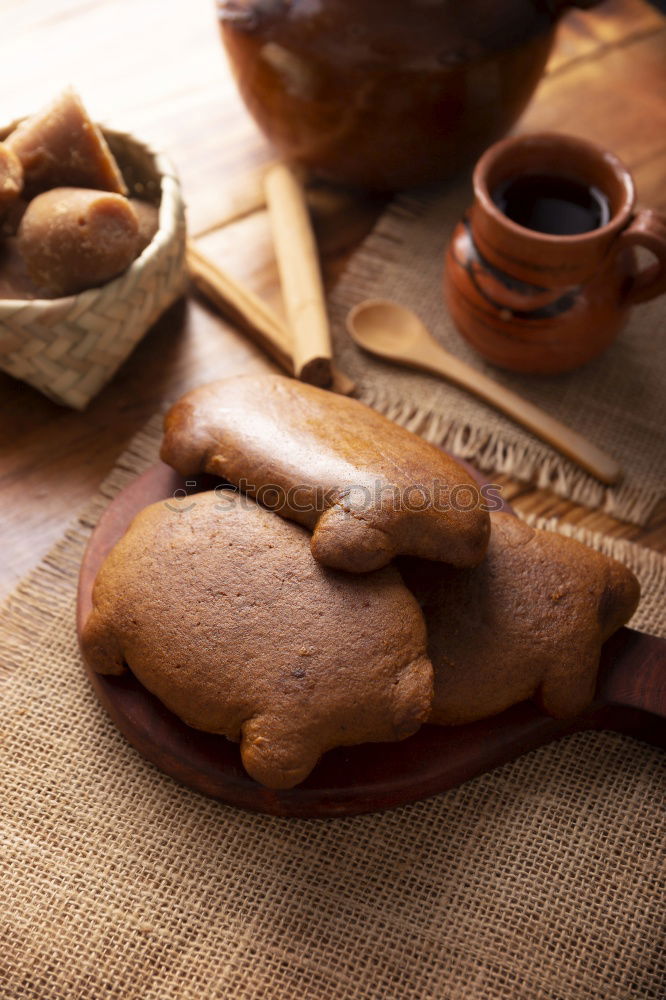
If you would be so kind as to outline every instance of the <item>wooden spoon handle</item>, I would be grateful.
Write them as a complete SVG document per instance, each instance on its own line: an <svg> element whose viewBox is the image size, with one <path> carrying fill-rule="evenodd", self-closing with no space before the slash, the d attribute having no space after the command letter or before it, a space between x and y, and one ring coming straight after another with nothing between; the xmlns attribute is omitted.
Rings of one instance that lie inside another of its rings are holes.
<svg viewBox="0 0 666 1000"><path fill-rule="evenodd" d="M502 411L540 437L605 484L614 485L622 479L622 470L613 458L582 436L518 395L489 378L437 345L428 345L428 349L416 353L411 363L415 366L439 375L471 392Z"/></svg>
<svg viewBox="0 0 666 1000"><path fill-rule="evenodd" d="M264 185L285 306L293 339L293 362L295 375L304 381L324 387L330 384L332 351L329 328L317 249L311 226L303 188L295 174L287 165L279 163L266 172Z"/></svg>

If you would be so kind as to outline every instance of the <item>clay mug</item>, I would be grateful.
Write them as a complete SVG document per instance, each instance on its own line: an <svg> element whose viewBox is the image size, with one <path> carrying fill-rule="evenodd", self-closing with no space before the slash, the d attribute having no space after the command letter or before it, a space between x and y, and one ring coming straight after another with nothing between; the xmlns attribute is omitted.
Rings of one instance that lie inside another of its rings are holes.
<svg viewBox="0 0 666 1000"><path fill-rule="evenodd" d="M632 306L666 292L666 217L650 210L635 211L635 191L631 174L615 155L585 140L562 134L546 133L511 137L490 147L477 163L473 177L474 203L456 228L445 258L445 297L451 315L460 332L482 356L501 367L525 373L558 373L572 370L601 354L617 336ZM542 181L592 193L600 203L598 225L585 231L560 235L561 230L545 232L514 221L516 216L522 220L527 199L513 204L512 218L498 193L512 188L518 192L538 191ZM648 249L655 259L640 270L633 251L637 246Z"/></svg>

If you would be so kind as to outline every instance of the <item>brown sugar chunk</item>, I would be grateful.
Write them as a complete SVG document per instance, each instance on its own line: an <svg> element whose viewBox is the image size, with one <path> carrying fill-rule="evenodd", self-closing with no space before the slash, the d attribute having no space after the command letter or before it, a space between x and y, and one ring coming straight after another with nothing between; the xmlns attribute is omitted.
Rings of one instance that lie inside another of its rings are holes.
<svg viewBox="0 0 666 1000"><path fill-rule="evenodd" d="M29 275L23 257L18 248L16 237L8 237L0 242L0 299L32 300L53 297L52 293L47 289L36 284Z"/></svg>
<svg viewBox="0 0 666 1000"><path fill-rule="evenodd" d="M17 235L18 245L31 279L55 295L67 295L97 286L115 277L127 268L137 256L138 242L138 223L134 209L127 199L117 194L78 188L57 188L37 196L30 202L22 218Z"/></svg>
<svg viewBox="0 0 666 1000"><path fill-rule="evenodd" d="M307 532L235 492L212 491L194 496L190 509L178 513L166 502L154 504L141 512L104 562L94 586L92 611L82 633L82 652L93 669L102 673L120 674L127 663L140 682L189 725L239 741L245 769L258 781L272 788L290 788L306 778L323 752L336 746L401 739L413 733L431 710L432 668L426 653L426 636L422 613L393 566L357 579L322 567L311 558Z"/></svg>
<svg viewBox="0 0 666 1000"><path fill-rule="evenodd" d="M22 218L27 208L28 202L19 197L6 207L4 213L0 213L0 239L10 238L15 236L17 232Z"/></svg>
<svg viewBox="0 0 666 1000"><path fill-rule="evenodd" d="M0 142L0 216L4 215L9 208L19 199L23 189L23 169L20 161L14 152L4 143Z"/></svg>
<svg viewBox="0 0 666 1000"><path fill-rule="evenodd" d="M54 187L88 187L127 195L127 189L117 164L99 127L91 121L78 95L68 88L48 107L24 120L5 140L5 144L19 159L23 167L25 187L30 196Z"/></svg>
<svg viewBox="0 0 666 1000"><path fill-rule="evenodd" d="M322 564L352 572L366 572L385 565L399 552L463 566L478 564L485 552L489 533L489 517L480 507L478 487L463 468L437 448L359 402L279 375L259 375L230 379L206 385L185 395L167 414L161 458L185 476L204 471L224 477L272 509L312 530L311 552Z"/></svg>
<svg viewBox="0 0 666 1000"><path fill-rule="evenodd" d="M137 218L138 226L138 248L137 253L140 253L151 243L157 232L159 227L159 208L153 204L144 200L136 198L131 198L130 203L134 210Z"/></svg>
<svg viewBox="0 0 666 1000"><path fill-rule="evenodd" d="M633 573L620 563L564 536L533 529L509 514L491 514L492 531L486 560L474 569L460 570L406 559L400 564L403 577L423 608L428 630L428 649L435 671L435 693L430 721L441 724L460 724L491 716L523 700L535 697L545 712L556 717L575 716L591 702L594 693L602 643L633 615L639 599L639 585Z"/></svg>

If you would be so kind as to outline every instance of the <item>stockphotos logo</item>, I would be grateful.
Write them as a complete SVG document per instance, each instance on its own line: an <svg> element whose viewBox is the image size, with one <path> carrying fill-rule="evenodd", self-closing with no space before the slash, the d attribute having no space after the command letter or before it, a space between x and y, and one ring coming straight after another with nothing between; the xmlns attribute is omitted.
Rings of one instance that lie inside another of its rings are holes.
<svg viewBox="0 0 666 1000"><path fill-rule="evenodd" d="M323 513L336 503L356 515L374 511L408 513L419 513L430 510L444 513L454 511L463 513L475 510L491 513L502 509L501 486L496 484L485 484L481 487L467 483L452 485L435 479L429 484L412 484L403 488L378 479L371 483L351 485L341 489L326 489L308 484L295 485L286 489L280 484L262 484L258 486L242 478L237 486L219 485L214 489L218 500L216 507L221 513L235 505L234 495L239 492L251 496L264 507L275 512L288 511L292 516ZM184 488L176 490L165 503L168 509L177 513L186 513L196 506L197 481L187 481Z"/></svg>

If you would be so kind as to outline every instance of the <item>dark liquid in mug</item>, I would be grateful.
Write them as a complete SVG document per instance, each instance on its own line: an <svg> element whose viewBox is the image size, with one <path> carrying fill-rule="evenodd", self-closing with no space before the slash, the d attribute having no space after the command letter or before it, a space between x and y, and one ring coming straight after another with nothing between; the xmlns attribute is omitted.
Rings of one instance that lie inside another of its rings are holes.
<svg viewBox="0 0 666 1000"><path fill-rule="evenodd" d="M610 206L607 197L597 188L561 176L542 174L525 174L505 181L492 191L492 199L502 213L515 223L528 229L552 235L576 235L592 231L606 224L610 219Z"/></svg>

